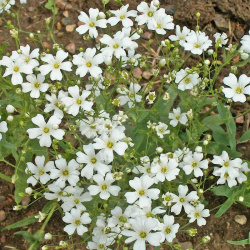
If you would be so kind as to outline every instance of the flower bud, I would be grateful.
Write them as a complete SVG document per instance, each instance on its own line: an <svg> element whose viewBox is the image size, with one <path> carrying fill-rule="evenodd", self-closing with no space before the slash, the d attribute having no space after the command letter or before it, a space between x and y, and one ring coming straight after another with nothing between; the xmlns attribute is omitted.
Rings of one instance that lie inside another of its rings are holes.
<svg viewBox="0 0 250 250"><path fill-rule="evenodd" d="M28 187L25 189L25 193L29 195L31 195L33 191L34 190L30 187Z"/></svg>
<svg viewBox="0 0 250 250"><path fill-rule="evenodd" d="M99 18L101 19L105 19L106 17L105 13L103 12L99 12Z"/></svg>
<svg viewBox="0 0 250 250"><path fill-rule="evenodd" d="M50 233L46 233L44 236L45 241L46 240L48 240L52 239L52 235Z"/></svg>
<svg viewBox="0 0 250 250"><path fill-rule="evenodd" d="M166 65L166 60L165 59L161 59L159 63L159 67L162 67Z"/></svg>
<svg viewBox="0 0 250 250"><path fill-rule="evenodd" d="M209 243L211 239L211 237L209 236L203 236L201 242L204 244Z"/></svg>
<svg viewBox="0 0 250 250"><path fill-rule="evenodd" d="M6 111L9 113L13 113L15 110L14 106L10 105L7 105L6 107Z"/></svg>
<svg viewBox="0 0 250 250"><path fill-rule="evenodd" d="M203 143L205 146L208 145L209 141L208 140L204 140Z"/></svg>
<svg viewBox="0 0 250 250"><path fill-rule="evenodd" d="M7 117L7 121L11 122L12 120L13 122L13 117L14 116L10 115Z"/></svg>
<svg viewBox="0 0 250 250"><path fill-rule="evenodd" d="M202 153L202 147L201 146L197 146L195 149L195 152L200 153Z"/></svg>
<svg viewBox="0 0 250 250"><path fill-rule="evenodd" d="M238 200L241 202L245 201L244 200L244 197L243 196L239 196Z"/></svg>
<svg viewBox="0 0 250 250"><path fill-rule="evenodd" d="M162 153L163 152L163 148L161 147L157 147L156 150L157 153Z"/></svg>
<svg viewBox="0 0 250 250"><path fill-rule="evenodd" d="M194 236L197 234L197 229L191 228L187 230L189 236L193 237Z"/></svg>

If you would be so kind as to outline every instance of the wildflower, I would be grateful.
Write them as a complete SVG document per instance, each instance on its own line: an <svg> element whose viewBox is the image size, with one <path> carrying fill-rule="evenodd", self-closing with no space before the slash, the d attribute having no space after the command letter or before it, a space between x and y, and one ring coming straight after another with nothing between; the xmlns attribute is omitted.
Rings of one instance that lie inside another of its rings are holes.
<svg viewBox="0 0 250 250"><path fill-rule="evenodd" d="M31 128L27 130L30 139L34 139L37 138L39 139L39 143L41 147L45 146L46 147L50 147L52 143L51 138L51 136L59 140L62 140L65 133L63 130L58 128L60 123L61 123L61 119L59 119L55 116L51 116L47 123L45 122L44 117L40 114L36 115L38 116L32 118L32 122L40 128Z"/></svg>
<svg viewBox="0 0 250 250"><path fill-rule="evenodd" d="M114 10L109 11L116 16L112 17L111 16L108 20L108 23L112 26L116 25L117 23L121 21L123 26L124 27L128 27L133 26L133 21L128 17L135 17L137 16L137 12L134 10L132 10L128 11L129 4L123 6L118 10L114 11Z"/></svg>
<svg viewBox="0 0 250 250"><path fill-rule="evenodd" d="M186 70L182 69L176 73L176 77L175 82L178 83L178 89L182 90L183 91L187 89L191 89L196 85L199 83L200 79L198 74L194 72L192 73L189 72L190 69L188 68L184 69Z"/></svg>
<svg viewBox="0 0 250 250"><path fill-rule="evenodd" d="M155 19L156 25L157 26L153 29L155 30L157 34L164 35L166 34L166 29L169 30L175 29L174 28L173 18L169 15L166 15L164 12L164 15L156 15Z"/></svg>
<svg viewBox="0 0 250 250"><path fill-rule="evenodd" d="M203 153L199 153L195 152L192 154L186 155L183 160L182 167L186 174L188 175L191 174L194 170L194 176L197 177L203 176L203 172L202 169L207 169L208 167L208 160L202 160L203 156Z"/></svg>
<svg viewBox="0 0 250 250"><path fill-rule="evenodd" d="M81 171L81 176L83 176L89 179L93 177L93 172L94 170L98 172L100 174L104 176L106 173L110 171L110 168L105 164L104 163L101 157L101 153L99 151L96 155L95 150L93 144L88 144L90 145L85 145L84 144L83 149L85 153L79 152L76 153L77 157L77 162L86 164L86 165Z"/></svg>
<svg viewBox="0 0 250 250"><path fill-rule="evenodd" d="M57 50L56 56L50 55L52 54L47 54L43 57L41 59L42 61L48 63L45 65L41 65L39 68L40 71L42 75L46 76L49 72L51 80L57 80L61 81L63 77L61 70L70 71L72 71L71 66L72 68L72 63L68 61L66 62L62 62L68 57L68 53L63 51L64 50L59 50L58 52Z"/></svg>
<svg viewBox="0 0 250 250"><path fill-rule="evenodd" d="M122 95L118 97L119 100L121 105L125 105L127 103L130 108L134 106L136 102L141 102L142 96L137 94L137 93L141 88L141 86L139 84L130 82L130 86L129 89L125 88L124 88L121 90L119 90L120 95L121 93Z"/></svg>
<svg viewBox="0 0 250 250"><path fill-rule="evenodd" d="M100 193L100 198L106 200L110 197L110 194L117 196L119 192L122 189L118 186L111 186L111 184L115 181L111 173L107 173L105 177L105 179L102 175L98 174L94 175L93 178L93 180L99 185L90 185L88 188L91 196L96 195Z"/></svg>
<svg viewBox="0 0 250 250"><path fill-rule="evenodd" d="M169 119L171 119L170 124L174 127L176 127L178 123L180 123L184 125L186 124L188 120L187 117L187 113L181 113L181 110L179 106L177 109L173 109L173 113L169 113Z"/></svg>
<svg viewBox="0 0 250 250"><path fill-rule="evenodd" d="M86 101L86 99L91 93L90 91L84 90L83 89L81 96L80 94L80 90L78 86L76 84L75 86L69 87L68 90L69 94L73 97L69 97L67 96L62 98L62 101L68 109L67 112L69 114L73 114L71 115L76 116L79 112L80 108L86 111L90 111L92 107L93 103L94 102Z"/></svg>
<svg viewBox="0 0 250 250"><path fill-rule="evenodd" d="M55 160L55 162L56 168L52 169L51 170L50 178L53 179L57 179L55 183L55 185L56 185L62 188L65 187L66 183L67 180L71 186L76 186L76 185L79 180L79 172L77 169L79 168L79 164L73 159L68 162L70 163L67 163L66 159L62 158Z"/></svg>
<svg viewBox="0 0 250 250"><path fill-rule="evenodd" d="M43 184L46 184L50 179L50 175L47 173L51 170L55 168L54 163L53 161L50 161L45 164L45 156L36 156L35 161L36 165L35 165L31 162L27 162L27 166L25 170L26 173L31 174L33 175L27 179L27 183L31 183L33 186L37 184L38 180L39 181Z"/></svg>
<svg viewBox="0 0 250 250"><path fill-rule="evenodd" d="M180 196L174 195L173 199L174 200L172 201L177 203L171 207L171 212L173 212L177 215L180 214L182 207L184 207L185 211L187 214L191 211L193 207L190 203L192 201L197 201L199 198L196 191L194 191L190 192L187 196L188 188L188 186L186 185L179 185L178 189L179 195Z"/></svg>
<svg viewBox="0 0 250 250"><path fill-rule="evenodd" d="M188 217L190 217L190 218L189 222L191 223L195 221L196 219L197 221L198 226L202 226L206 224L206 219L205 221L204 217L208 217L210 214L209 215L209 211L208 209L204 209L204 205L203 204L199 204L199 205L195 207L188 213Z"/></svg>
<svg viewBox="0 0 250 250"><path fill-rule="evenodd" d="M66 197L70 195L70 194L74 192L74 188L71 186L66 186L65 188L61 188L53 182L53 183L48 185L48 188L50 192L45 192L44 195L47 200L52 200L57 199L55 200L60 201L62 200Z"/></svg>
<svg viewBox="0 0 250 250"><path fill-rule="evenodd" d="M226 45L227 41L228 41L226 33L221 33L223 34L217 33L215 34L214 35L216 44L220 47L223 47L221 46Z"/></svg>
<svg viewBox="0 0 250 250"><path fill-rule="evenodd" d="M108 238L104 236L92 236L92 241L89 241L88 244L88 249L93 250L101 250L105 249L110 250L112 249L107 247L112 243L113 239Z"/></svg>
<svg viewBox="0 0 250 250"><path fill-rule="evenodd" d="M141 177L140 178L136 177L132 180L129 181L129 185L134 189L135 189L135 192L126 192L125 195L126 198L128 203L131 204L138 200L138 205L141 207L148 206L150 203L152 198L154 200L158 199L158 195L159 197L160 190L156 188L154 188L148 189L154 184L154 180L146 175L145 175Z"/></svg>
<svg viewBox="0 0 250 250"><path fill-rule="evenodd" d="M240 41L242 45L240 49L245 51L246 53L250 53L250 29L249 31L249 35L244 35L241 40L242 41Z"/></svg>
<svg viewBox="0 0 250 250"><path fill-rule="evenodd" d="M78 17L79 21L83 22L84 24L79 26L76 30L80 35L84 34L88 31L89 31L89 35L91 38L95 38L98 36L98 32L96 28L98 27L102 28L106 28L107 26L107 20L104 19L98 20L99 10L97 9L90 8L89 11L89 16L84 12L81 11L79 16Z"/></svg>
<svg viewBox="0 0 250 250"><path fill-rule="evenodd" d="M151 92L150 91L148 95L147 95L146 99L148 102L148 104L153 104L155 99L156 99L155 91Z"/></svg>
<svg viewBox="0 0 250 250"><path fill-rule="evenodd" d="M0 141L2 140L2 134L1 133L6 133L8 130L7 123L5 121L1 121L3 122L0 122ZM0 118L1 120L1 115Z"/></svg>
<svg viewBox="0 0 250 250"><path fill-rule="evenodd" d="M76 70L76 74L79 75L81 76L79 77L83 77L89 72L93 77L97 77L102 73L102 69L99 67L97 66L102 63L103 63L104 59L104 55L103 54L99 54L95 55L96 54L96 50L95 48L91 49L92 48L87 48L85 53L81 52L80 54L76 55L73 56L73 64L78 66L78 68Z"/></svg>
<svg viewBox="0 0 250 250"><path fill-rule="evenodd" d="M162 195L163 200L163 204L166 206L171 206L172 202L173 202L174 194L173 194L169 192L165 193L167 194Z"/></svg>
<svg viewBox="0 0 250 250"><path fill-rule="evenodd" d="M43 213L40 211L39 210L39 214L34 216L34 217L38 219L38 222L41 222L46 218L47 214Z"/></svg>
<svg viewBox="0 0 250 250"><path fill-rule="evenodd" d="M158 222L156 219L150 218L145 219L139 218L135 218L137 219L131 219L130 221L131 225L131 229L134 231L130 230L123 230L122 233L125 236L130 237L125 240L125 244L135 241L133 248L135 250L139 249L142 250L146 250L146 241L148 241L151 245L155 246L159 246L160 244L161 238L161 234L158 232L153 233L152 230L156 230L154 229L157 228Z"/></svg>
<svg viewBox="0 0 250 250"><path fill-rule="evenodd" d="M210 41L208 36L206 36L204 32L196 31L191 31L186 37L186 43L183 44L185 50L190 51L194 54L200 55L205 51L212 45L212 41L211 40Z"/></svg>
<svg viewBox="0 0 250 250"><path fill-rule="evenodd" d="M6 109L7 113L14 113L15 111L15 107L14 106L9 104L9 105L6 106Z"/></svg>
<svg viewBox="0 0 250 250"><path fill-rule="evenodd" d="M49 84L48 83L44 83L45 77L44 75L40 74L39 74L36 76L33 74L29 75L26 78L28 82L22 83L22 91L25 93L30 92L30 96L33 98L39 98L40 96L40 90L41 92L45 92L48 90L49 86Z"/></svg>
<svg viewBox="0 0 250 250"><path fill-rule="evenodd" d="M161 242L162 242L166 239L168 242L172 242L175 237L176 237L176 233L177 233L180 226L178 223L174 224L174 216L170 215L164 215L163 220L165 222L161 223L160 222L159 229L161 230L162 238Z"/></svg>
<svg viewBox="0 0 250 250"><path fill-rule="evenodd" d="M237 78L234 74L230 73L229 76L224 78L223 80L224 84L230 87L231 88L223 88L222 92L225 94L226 98L232 98L234 102L244 102L246 101L246 97L245 94L250 95L250 85L248 85L250 82L250 77L248 77L244 74L242 74L239 78L239 80L237 80Z"/></svg>
<svg viewBox="0 0 250 250"><path fill-rule="evenodd" d="M182 47L185 43L186 36L190 33L190 30L185 26L184 26L182 31L180 30L180 26L178 25L176 25L176 35L173 35L169 36L169 39L172 41L179 41L179 43Z"/></svg>
<svg viewBox="0 0 250 250"><path fill-rule="evenodd" d="M88 231L88 228L82 225L87 224L88 224L91 222L91 218L89 217L89 213L85 213L81 214L81 211L73 208L70 212L66 212L65 216L62 218L64 222L70 224L66 226L65 225L64 230L70 235L72 235L75 231L76 230L78 235L84 235L82 234Z"/></svg>
<svg viewBox="0 0 250 250"><path fill-rule="evenodd" d="M130 206L126 208L124 212L122 212L122 209L120 207L116 206L111 212L112 217L110 218L108 218L108 225L110 225L110 227L114 227L118 225L120 227L124 226L125 223L128 222L129 219L131 214L131 208Z"/></svg>

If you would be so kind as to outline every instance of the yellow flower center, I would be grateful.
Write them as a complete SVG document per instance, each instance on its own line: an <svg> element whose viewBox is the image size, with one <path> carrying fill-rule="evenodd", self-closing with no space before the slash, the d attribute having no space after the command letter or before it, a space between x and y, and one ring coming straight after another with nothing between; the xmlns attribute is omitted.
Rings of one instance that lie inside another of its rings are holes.
<svg viewBox="0 0 250 250"><path fill-rule="evenodd" d="M180 198L179 200L181 203L185 202L185 199L184 198Z"/></svg>
<svg viewBox="0 0 250 250"><path fill-rule="evenodd" d="M158 133L163 133L164 131L165 130L161 128L157 130L160 132Z"/></svg>
<svg viewBox="0 0 250 250"><path fill-rule="evenodd" d="M196 167L198 164L195 162L193 162L192 165L192 167Z"/></svg>
<svg viewBox="0 0 250 250"><path fill-rule="evenodd" d="M39 174L40 176L44 174L45 172L42 168L39 172Z"/></svg>
<svg viewBox="0 0 250 250"><path fill-rule="evenodd" d="M99 244L99 248L103 249L102 248L104 249L104 245L103 244Z"/></svg>
<svg viewBox="0 0 250 250"><path fill-rule="evenodd" d="M94 24L96 23L93 22L89 23L90 28L91 27L94 27L96 25Z"/></svg>
<svg viewBox="0 0 250 250"><path fill-rule="evenodd" d="M149 17L152 17L153 16L153 12L151 11L149 11L148 14Z"/></svg>
<svg viewBox="0 0 250 250"><path fill-rule="evenodd" d="M171 200L171 196L167 195L169 196L167 196L164 198L166 201L170 201Z"/></svg>
<svg viewBox="0 0 250 250"><path fill-rule="evenodd" d="M161 29L162 28L162 24L158 23L157 26L158 29Z"/></svg>
<svg viewBox="0 0 250 250"><path fill-rule="evenodd" d="M19 70L19 67L16 66L16 68L15 66L13 70L16 72L20 71Z"/></svg>
<svg viewBox="0 0 250 250"><path fill-rule="evenodd" d="M228 173L225 173L224 176L226 178L229 176Z"/></svg>
<svg viewBox="0 0 250 250"><path fill-rule="evenodd" d="M125 17L126 16L122 15L120 17L121 20L125 19Z"/></svg>
<svg viewBox="0 0 250 250"><path fill-rule="evenodd" d="M113 146L114 145L113 142L109 141L110 142L106 142L108 143L106 144L109 149L110 147L110 150Z"/></svg>
<svg viewBox="0 0 250 250"><path fill-rule="evenodd" d="M80 203L79 202L79 199L75 199L74 202L76 204Z"/></svg>
<svg viewBox="0 0 250 250"><path fill-rule="evenodd" d="M54 66L55 69L58 69L60 67L58 63L55 63Z"/></svg>
<svg viewBox="0 0 250 250"><path fill-rule="evenodd" d="M147 236L146 232L142 231L140 234L141 239L142 238L145 238Z"/></svg>
<svg viewBox="0 0 250 250"><path fill-rule="evenodd" d="M76 219L74 223L74 224L78 226L81 225L81 221L78 219Z"/></svg>
<svg viewBox="0 0 250 250"><path fill-rule="evenodd" d="M190 83L190 78L188 77L186 77L184 81L186 84Z"/></svg>
<svg viewBox="0 0 250 250"><path fill-rule="evenodd" d="M128 96L131 98L134 98L135 95L132 93Z"/></svg>
<svg viewBox="0 0 250 250"><path fill-rule="evenodd" d="M79 105L83 104L82 103L82 100L81 99L77 99L76 103Z"/></svg>
<svg viewBox="0 0 250 250"><path fill-rule="evenodd" d="M147 173L151 173L151 169L149 168L147 168L146 171Z"/></svg>
<svg viewBox="0 0 250 250"><path fill-rule="evenodd" d="M229 165L229 162L225 162L224 165L226 167L230 166Z"/></svg>
<svg viewBox="0 0 250 250"><path fill-rule="evenodd" d="M105 184L104 183L101 187L102 190L107 190L108 186Z"/></svg>
<svg viewBox="0 0 250 250"><path fill-rule="evenodd" d="M177 116L175 117L177 121L178 120L180 119L180 116Z"/></svg>
<svg viewBox="0 0 250 250"><path fill-rule="evenodd" d="M144 190L140 190L139 193L140 196L142 196L146 193L145 192Z"/></svg>
<svg viewBox="0 0 250 250"><path fill-rule="evenodd" d="M65 170L61 173L65 176L68 176L69 175L69 171L67 170Z"/></svg>
<svg viewBox="0 0 250 250"><path fill-rule="evenodd" d="M127 220L124 216L120 216L119 219L120 222L126 223L127 221Z"/></svg>
<svg viewBox="0 0 250 250"><path fill-rule="evenodd" d="M171 233L171 228L167 227L165 230L166 235L167 234Z"/></svg>
<svg viewBox="0 0 250 250"><path fill-rule="evenodd" d="M120 46L118 44L114 44L113 47L115 49L116 49Z"/></svg>
<svg viewBox="0 0 250 250"><path fill-rule="evenodd" d="M150 212L146 214L146 217L152 217L152 214Z"/></svg>
<svg viewBox="0 0 250 250"><path fill-rule="evenodd" d="M48 133L50 131L48 127L45 127L43 130L44 133Z"/></svg>
<svg viewBox="0 0 250 250"><path fill-rule="evenodd" d="M241 94L243 92L241 88L239 87L238 86L235 90L235 91L237 94Z"/></svg>
<svg viewBox="0 0 250 250"><path fill-rule="evenodd" d="M92 158L91 161L91 163L95 164L97 161L97 159L96 158Z"/></svg>
<svg viewBox="0 0 250 250"><path fill-rule="evenodd" d="M200 212L195 212L194 215L196 218L200 217Z"/></svg>
<svg viewBox="0 0 250 250"><path fill-rule="evenodd" d="M34 85L34 86L37 90L40 86L40 83L36 82Z"/></svg>
<svg viewBox="0 0 250 250"><path fill-rule="evenodd" d="M200 48L201 46L201 45L197 43L193 46L196 48Z"/></svg>
<svg viewBox="0 0 250 250"><path fill-rule="evenodd" d="M166 166L162 167L161 172L161 173L165 174L167 171L167 167Z"/></svg>
<svg viewBox="0 0 250 250"><path fill-rule="evenodd" d="M87 62L86 65L87 67L91 67L92 65L92 63L91 62Z"/></svg>

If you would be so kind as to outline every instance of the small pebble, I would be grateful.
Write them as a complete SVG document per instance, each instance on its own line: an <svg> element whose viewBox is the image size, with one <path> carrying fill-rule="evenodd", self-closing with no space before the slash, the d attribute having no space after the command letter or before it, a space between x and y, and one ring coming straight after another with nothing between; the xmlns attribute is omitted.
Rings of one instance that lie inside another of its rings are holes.
<svg viewBox="0 0 250 250"><path fill-rule="evenodd" d="M49 43L45 41L46 42L42 42L43 45L45 49L47 49L51 48L51 47Z"/></svg>
<svg viewBox="0 0 250 250"><path fill-rule="evenodd" d="M188 241L186 242L179 242L180 246L184 249L193 249L193 245L192 242Z"/></svg>
<svg viewBox="0 0 250 250"><path fill-rule="evenodd" d="M70 33L73 32L76 26L77 25L73 24L71 25L67 25L66 27L66 31Z"/></svg>
<svg viewBox="0 0 250 250"><path fill-rule="evenodd" d="M4 221L6 218L6 214L4 210L0 210L0 222Z"/></svg>
<svg viewBox="0 0 250 250"><path fill-rule="evenodd" d="M62 28L62 24L60 22L56 22L58 23L56 24L57 30L61 30Z"/></svg>
<svg viewBox="0 0 250 250"><path fill-rule="evenodd" d="M147 80L149 80L152 76L153 74L152 73L148 71L144 71L142 74L142 77Z"/></svg>
<svg viewBox="0 0 250 250"><path fill-rule="evenodd" d="M244 215L236 215L234 218L235 222L241 225L245 225L247 222L247 217Z"/></svg>
<svg viewBox="0 0 250 250"><path fill-rule="evenodd" d="M133 72L134 77L137 79L142 75L142 70L138 67L134 69Z"/></svg>
<svg viewBox="0 0 250 250"><path fill-rule="evenodd" d="M64 18L65 17L69 17L69 14L68 10L65 10L63 13Z"/></svg>
<svg viewBox="0 0 250 250"><path fill-rule="evenodd" d="M152 32L148 31L146 31L142 36L144 39L149 40L152 38L153 34Z"/></svg>
<svg viewBox="0 0 250 250"><path fill-rule="evenodd" d="M27 207L30 202L30 196L24 196L21 202L21 203L23 207Z"/></svg>
<svg viewBox="0 0 250 250"><path fill-rule="evenodd" d="M64 17L66 18L62 18L62 24L65 26L70 24L71 20L69 17Z"/></svg>
<svg viewBox="0 0 250 250"><path fill-rule="evenodd" d="M64 36L64 32L58 32L57 35L58 38L60 38Z"/></svg>
<svg viewBox="0 0 250 250"><path fill-rule="evenodd" d="M70 52L72 54L74 54L76 50L75 44L76 43L72 42L66 46L66 50Z"/></svg>

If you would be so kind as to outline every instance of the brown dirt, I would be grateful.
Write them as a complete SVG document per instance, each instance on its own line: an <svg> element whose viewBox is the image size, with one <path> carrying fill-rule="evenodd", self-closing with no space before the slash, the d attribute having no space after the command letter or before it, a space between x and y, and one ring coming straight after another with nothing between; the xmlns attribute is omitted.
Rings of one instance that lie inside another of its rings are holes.
<svg viewBox="0 0 250 250"><path fill-rule="evenodd" d="M216 32L226 32L230 38L230 42L239 42L239 39L249 30L250 18L250 9L249 0L161 0L162 7L166 7L171 12L177 7L174 18L176 24L185 25L190 28L194 29L196 25L196 14L199 10L201 14L200 23L202 29L211 36ZM216 218L212 215L207 221L206 225L198 229L198 236L193 237L189 237L182 233L178 234L177 237L180 242L191 241L195 246L200 240L203 235L211 235L211 241L209 244L200 246L197 250L236 250L247 249L247 247L239 246L232 246L225 241L247 239L250 228L250 210L238 204L233 206L220 218ZM4 210L6 214L6 219L0 223L0 229L19 220L36 214L44 206L44 201L39 201L33 205L24 210L18 211L12 211L15 204L13 194L15 186L1 179L0 180L0 195L1 197L0 210ZM24 30L35 32L39 29L42 34L45 30L44 19L51 16L51 12L43 7L47 1L35 0L30 0L28 5L21 6L20 16L21 20L21 26ZM65 9L61 7L57 16L57 22L61 22L65 10L69 12L70 24L77 24L78 20L77 17L82 9L85 13L90 7L102 9L101 0L64 0L68 4ZM0 233L0 249L13 249L24 250L28 249L28 245L20 235L13 235L17 230L9 230ZM82 46L82 37L76 32L69 33L65 31L65 26L61 25L61 30L55 30L56 41L65 46L72 42L76 44L76 50ZM59 212L57 211L45 230L54 234L65 234L62 230L63 224ZM16 49L14 43L9 34L9 30L4 27L5 23L4 21L0 23L0 43L8 41L10 44L8 51ZM238 145L238 150L243 153L243 158L250 159L250 145L248 143ZM238 214L245 214L248 218L247 225L241 226L234 221L234 216ZM211 207L215 207L224 202L223 198L211 196L209 199ZM0 171L9 176L13 175L12 167L0 164ZM24 227L20 230L25 230L34 232L39 229L40 223L35 223L31 226ZM131 9L135 9L141 0L123 0L124 4L129 3ZM238 124L237 130L239 137L245 129L245 124ZM107 5L107 9L116 9L120 6L112 1ZM236 115L240 114L247 106L237 107L233 107ZM44 40L50 48L52 43L49 37L45 35ZM62 236L52 241L55 245L60 240L66 240L67 238ZM85 249L84 246L79 245L76 249L80 250ZM25 35L21 35L21 40L24 45ZM224 71L226 76L228 71ZM8 15L7 20L11 19ZM249 119L249 115L245 119Z"/></svg>

